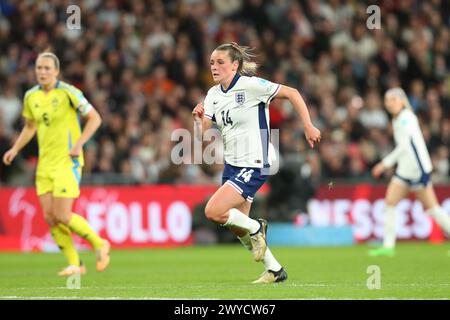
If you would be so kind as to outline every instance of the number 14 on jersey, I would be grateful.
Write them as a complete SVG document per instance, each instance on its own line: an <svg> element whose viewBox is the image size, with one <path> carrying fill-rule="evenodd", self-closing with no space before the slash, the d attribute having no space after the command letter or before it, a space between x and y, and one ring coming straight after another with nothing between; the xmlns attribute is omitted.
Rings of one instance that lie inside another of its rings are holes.
<svg viewBox="0 0 450 320"><path fill-rule="evenodd" d="M221 113L222 117L222 121L224 126L229 125L227 124L233 125L233 122L230 116L229 115L229 111L231 110L227 110L225 114L225 112L224 109Z"/></svg>

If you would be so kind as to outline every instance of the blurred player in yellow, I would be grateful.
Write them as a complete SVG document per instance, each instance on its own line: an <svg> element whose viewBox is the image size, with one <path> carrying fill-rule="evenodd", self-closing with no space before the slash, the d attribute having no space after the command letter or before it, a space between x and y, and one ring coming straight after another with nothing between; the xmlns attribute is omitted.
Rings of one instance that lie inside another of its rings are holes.
<svg viewBox="0 0 450 320"><path fill-rule="evenodd" d="M6 165L10 165L18 153L33 137L37 131L39 158L36 174L36 189L45 218L50 227L52 237L63 253L67 260L69 265L57 274L61 276L69 276L75 274L85 274L86 268L82 264L72 238L73 232L90 242L97 254L96 271L104 271L110 263L109 253L110 245L108 241L99 237L84 218L72 211L73 202L80 194L79 186L82 168L84 163L82 147L90 138L101 124L101 116L85 98L80 90L58 79L60 64L56 54L45 52L39 55L36 61L35 70L38 84L25 93L24 100L23 115L25 119L25 124L17 140L11 149L4 154L3 161ZM81 114L87 121L82 131L77 114Z"/></svg>

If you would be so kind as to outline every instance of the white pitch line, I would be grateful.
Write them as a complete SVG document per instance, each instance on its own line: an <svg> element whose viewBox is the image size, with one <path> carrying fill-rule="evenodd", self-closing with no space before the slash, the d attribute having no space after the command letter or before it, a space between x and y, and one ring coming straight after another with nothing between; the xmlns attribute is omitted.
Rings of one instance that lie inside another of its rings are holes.
<svg viewBox="0 0 450 320"><path fill-rule="evenodd" d="M217 289L218 287L224 289L231 287L235 289L244 289L260 287L260 285L250 284L232 285L228 284L224 285L217 284L205 285L171 286L165 285L139 286L132 286L128 287L118 286L81 286L81 290L91 290L95 289L110 290L139 290L168 289L177 289L181 288L186 289ZM336 284L312 283L277 283L272 286L289 287L340 287L357 288L366 287L366 283ZM424 288L431 287L446 287L450 286L450 283L431 284L423 283L385 283L382 283L382 285L389 288L402 287L420 287ZM44 290L48 291L49 289L58 291L63 290L71 290L64 286L59 286L57 287L18 287L13 290Z"/></svg>
<svg viewBox="0 0 450 320"><path fill-rule="evenodd" d="M75 300L73 299L82 300L148 300L175 300L173 301L182 300L189 300L193 301L200 300L221 300L223 299L211 298L184 298L180 297L178 298L156 297L138 297L134 298L130 297L72 297L64 296L60 297L52 296L35 296L31 297L9 296L0 296L0 300L5 299L36 300ZM280 300L450 300L447 298L434 298L412 297L405 298L393 297L371 298L342 297L337 298L335 297L311 297L309 298L285 298ZM253 300L253 299L228 299L231 300ZM270 300L278 300L280 299L267 299ZM254 299L257 300L261 299Z"/></svg>
<svg viewBox="0 0 450 320"><path fill-rule="evenodd" d="M175 298L167 297L106 297L84 296L0 296L0 299L9 299L32 300L45 300L49 299L58 300L71 300L75 299L80 300L220 300L217 298L195 298L179 297Z"/></svg>

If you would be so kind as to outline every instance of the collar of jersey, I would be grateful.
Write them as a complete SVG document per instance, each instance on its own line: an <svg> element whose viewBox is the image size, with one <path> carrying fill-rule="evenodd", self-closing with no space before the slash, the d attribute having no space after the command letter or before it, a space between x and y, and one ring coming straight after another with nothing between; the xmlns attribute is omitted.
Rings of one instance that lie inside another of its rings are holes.
<svg viewBox="0 0 450 320"><path fill-rule="evenodd" d="M402 112L405 112L403 111L408 110L408 108L404 106L400 111L395 118L398 118Z"/></svg>
<svg viewBox="0 0 450 320"><path fill-rule="evenodd" d="M60 80L57 80L57 81L54 88L52 89L58 88L60 83ZM42 86L40 84L39 86L39 90L42 90Z"/></svg>
<svg viewBox="0 0 450 320"><path fill-rule="evenodd" d="M229 86L226 91L224 90L221 84L220 87L220 88L223 93L227 93L230 89L232 89L240 77L240 74L238 73L236 73L231 82Z"/></svg>

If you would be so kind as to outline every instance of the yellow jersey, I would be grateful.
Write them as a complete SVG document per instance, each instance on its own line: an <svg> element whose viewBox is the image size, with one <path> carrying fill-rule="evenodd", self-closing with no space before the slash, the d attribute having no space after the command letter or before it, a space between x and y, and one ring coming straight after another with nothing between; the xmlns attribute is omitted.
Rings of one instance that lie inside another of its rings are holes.
<svg viewBox="0 0 450 320"><path fill-rule="evenodd" d="M68 154L72 147L80 137L82 132L79 116L79 112L86 114L92 107L88 102L81 91L73 86L62 81L58 81L53 89L48 92L43 91L40 85L36 85L25 93L24 100L23 117L33 120L37 123L37 135L39 152L37 172L44 171L51 171L57 168L66 167L78 168L83 166L84 162L83 153L79 155L78 159L74 159Z"/></svg>

